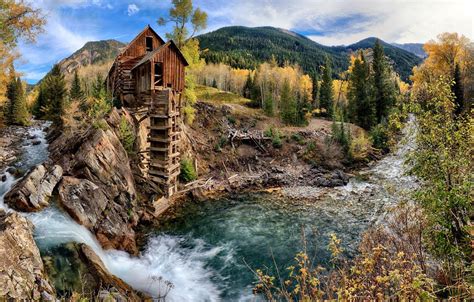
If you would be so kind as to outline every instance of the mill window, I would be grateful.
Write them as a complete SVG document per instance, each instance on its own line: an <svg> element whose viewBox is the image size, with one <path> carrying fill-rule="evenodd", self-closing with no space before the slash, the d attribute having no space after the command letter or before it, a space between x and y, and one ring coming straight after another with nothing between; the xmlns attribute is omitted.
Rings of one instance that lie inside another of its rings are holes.
<svg viewBox="0 0 474 302"><path fill-rule="evenodd" d="M153 37L146 37L146 51L149 52L153 51Z"/></svg>

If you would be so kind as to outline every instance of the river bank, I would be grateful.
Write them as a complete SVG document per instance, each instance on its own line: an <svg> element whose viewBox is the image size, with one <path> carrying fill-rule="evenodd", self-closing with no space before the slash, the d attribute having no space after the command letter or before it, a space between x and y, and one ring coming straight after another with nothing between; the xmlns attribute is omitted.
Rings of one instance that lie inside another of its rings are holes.
<svg viewBox="0 0 474 302"><path fill-rule="evenodd" d="M250 263L252 269L272 265L274 260L279 267L285 267L302 247L301 242L302 231L314 247L312 251L322 265L327 261L327 238L333 232L342 239L348 258L355 253L362 232L379 220L396 201L398 192L391 190L399 184L403 151L389 156L367 168L362 177L349 179L342 170L311 166L280 155L279 160L266 162L273 154L254 158L260 165L250 165L249 161L243 170L233 163L219 173L222 177L205 181L209 184L208 196L203 186L198 190L192 190L186 202L179 202L159 218L143 221L143 212L133 229L139 240L139 251L129 254L104 245L93 227L79 224L76 217L70 215L81 208L64 208L64 202L51 201L46 208L26 215L35 225L34 237L45 259L59 257L57 248L73 242L88 245L97 256L103 268L137 290L155 297L167 292L169 301L197 300L212 301L231 299L252 300L251 288L254 277L246 264ZM49 165L47 148L70 163L61 165L66 173L77 178L86 176L98 166L94 159L115 158L102 156L112 150L115 155L121 146L109 143L114 133L96 129L93 133L77 138L78 142L87 142L86 147L72 142L67 149L47 145L42 131L40 137L41 144L26 144L23 148L28 169L44 162ZM7 190L17 181L11 176L9 186L3 185L2 201ZM80 246L66 248L73 253L85 254ZM254 193L279 186L278 192L268 193ZM46 265L50 273L59 268ZM141 213L139 205L133 213ZM137 227L143 223L147 224L146 228ZM94 146L101 146L98 154ZM91 195L75 194L84 198ZM99 173L115 169L111 167ZM77 273L72 273L73 278L77 278ZM272 260L276 253L278 259Z"/></svg>

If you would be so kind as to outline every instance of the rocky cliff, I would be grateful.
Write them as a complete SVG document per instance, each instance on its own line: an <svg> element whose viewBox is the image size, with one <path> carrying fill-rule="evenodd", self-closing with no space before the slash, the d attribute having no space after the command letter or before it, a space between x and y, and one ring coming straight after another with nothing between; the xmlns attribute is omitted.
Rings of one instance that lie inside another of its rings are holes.
<svg viewBox="0 0 474 302"><path fill-rule="evenodd" d="M21 300L34 300L53 301L55 293L48 280L44 272L43 263L38 249L33 238L33 225L24 217L17 213L11 212L7 214L4 210L0 210L0 296L0 300L16 301Z"/></svg>
<svg viewBox="0 0 474 302"><path fill-rule="evenodd" d="M137 195L135 183L127 152L122 145L119 138L120 134L119 128L121 116L126 116L131 128L135 126L131 116L124 110L114 109L108 118L109 123L103 122L100 127L91 126L86 129L58 133L49 145L50 159L46 162L34 168L20 181L13 188L5 197L5 202L13 209L29 212L38 211L49 205L52 200L57 200L59 204L72 218L92 231L105 249L113 248L127 251L133 254L138 252L133 228L137 223Z"/></svg>
<svg viewBox="0 0 474 302"><path fill-rule="evenodd" d="M137 252L133 227L137 224L136 205L137 196L134 179L127 152L123 147L117 134L114 124L104 124L102 128L91 127L82 133L63 133L50 144L50 162L62 167L64 175L57 188L59 203L75 220L93 231L104 248L112 248L125 250L133 254ZM126 111L114 110L111 114L120 120L120 116Z"/></svg>

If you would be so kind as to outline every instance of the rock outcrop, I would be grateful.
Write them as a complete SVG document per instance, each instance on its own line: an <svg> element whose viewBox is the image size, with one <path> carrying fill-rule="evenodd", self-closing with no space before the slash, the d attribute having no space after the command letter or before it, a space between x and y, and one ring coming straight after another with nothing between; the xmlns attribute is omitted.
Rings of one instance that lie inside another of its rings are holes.
<svg viewBox="0 0 474 302"><path fill-rule="evenodd" d="M24 217L17 213L10 213L0 210L0 299L30 301L34 300L53 301L55 296L54 291L44 273L43 263L38 248L35 243L32 235L33 229L33 225Z"/></svg>
<svg viewBox="0 0 474 302"><path fill-rule="evenodd" d="M38 211L49 205L49 199L51 198L54 189L61 178L63 173L61 166L55 165L48 169L43 165L39 165L32 170L12 188L10 192L6 194L4 201L12 208L19 211L28 211L26 212Z"/></svg>
<svg viewBox="0 0 474 302"><path fill-rule="evenodd" d="M135 211L136 201L136 195L135 184L127 153L123 147L113 127L107 126L102 129L93 127L81 134L62 134L50 144L50 154L51 161L62 166L65 175L58 187L59 201L74 219L87 227L96 234L97 238L104 248L112 248L125 250L136 255L137 251L135 240L135 233L133 229L137 222Z"/></svg>
<svg viewBox="0 0 474 302"><path fill-rule="evenodd" d="M60 184L58 190L60 203L67 212L78 222L88 228L94 227L105 209L106 209L108 201L105 195L96 184L86 179L80 179L68 176L64 176Z"/></svg>
<svg viewBox="0 0 474 302"><path fill-rule="evenodd" d="M96 253L88 246L84 244L80 244L80 254L82 259L87 266L90 272L96 280L96 284L101 284L101 288L115 289L110 291L115 293L116 298L120 298L127 297L126 301L142 301L144 297L140 297L132 288L121 279L111 274L104 265L103 263ZM102 290L101 292L104 297L105 292Z"/></svg>

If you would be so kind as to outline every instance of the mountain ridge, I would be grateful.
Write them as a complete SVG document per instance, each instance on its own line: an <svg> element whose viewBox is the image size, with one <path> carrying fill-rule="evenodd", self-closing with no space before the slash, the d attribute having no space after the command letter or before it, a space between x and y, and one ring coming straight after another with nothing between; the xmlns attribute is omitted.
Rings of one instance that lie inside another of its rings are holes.
<svg viewBox="0 0 474 302"><path fill-rule="evenodd" d="M237 68L255 68L261 63L269 60L273 54L280 64L286 61L299 64L305 72L310 73L319 72L319 66L324 64L326 55L331 57L335 75L347 69L349 62L348 56L353 51L372 47L377 37L370 37L347 46L326 46L310 39L300 34L289 30L267 26L261 27L230 26L221 28L211 32L197 36L203 51L203 56L207 62L216 63L224 63ZM422 59L410 52L386 42L380 40L388 57L394 62L394 68L400 75L403 80L408 81L413 67L421 63Z"/></svg>
<svg viewBox="0 0 474 302"><path fill-rule="evenodd" d="M425 45L422 43L401 43L403 44L396 43L392 43L392 45L410 52L414 54L423 59L424 59L428 56L427 55L423 47Z"/></svg>
<svg viewBox="0 0 474 302"><path fill-rule="evenodd" d="M62 72L70 74L74 72L77 68L104 63L111 61L117 56L121 49L128 44L112 39L107 40L91 41L86 42L83 47L77 50L71 55L65 58L58 63L60 68Z"/></svg>

